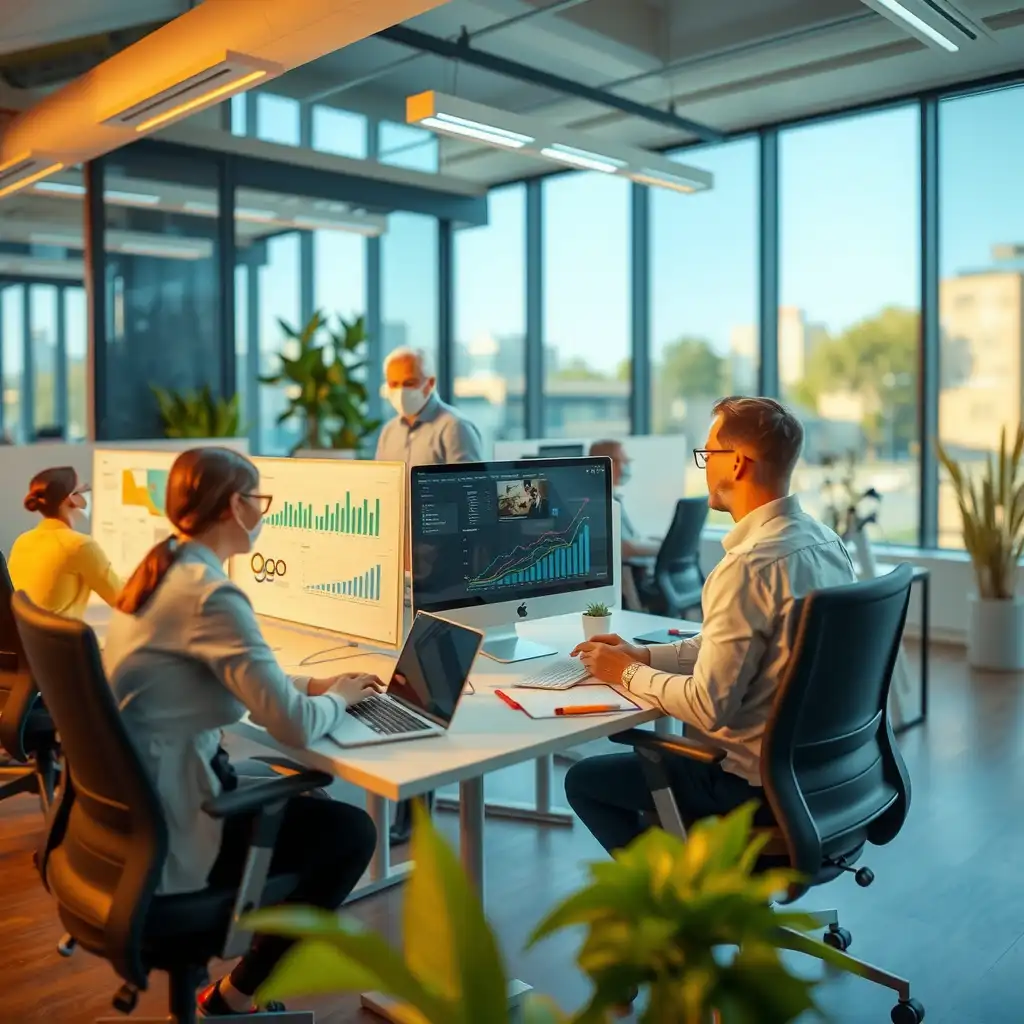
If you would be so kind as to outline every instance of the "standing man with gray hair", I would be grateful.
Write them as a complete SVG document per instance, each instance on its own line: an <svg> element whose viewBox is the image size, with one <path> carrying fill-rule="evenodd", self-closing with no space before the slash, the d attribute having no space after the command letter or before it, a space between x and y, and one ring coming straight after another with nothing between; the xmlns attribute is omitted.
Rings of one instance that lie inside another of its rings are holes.
<svg viewBox="0 0 1024 1024"><path fill-rule="evenodd" d="M381 392L398 414L383 426L379 437L376 454L377 461L402 461L410 470L415 466L479 462L484 461L481 437L476 427L456 410L441 400L436 391L436 379L432 374L426 352L402 346L389 353L383 364L385 382ZM411 834L411 803L407 800L398 804L390 835L391 844L406 842ZM432 807L434 793L427 793L425 801Z"/></svg>
<svg viewBox="0 0 1024 1024"><path fill-rule="evenodd" d="M422 351L403 347L394 350L385 358L383 395L395 409L397 416L385 424L380 433L376 455L378 461L404 461L410 469L416 466L476 462L483 461L482 442L476 427L456 410L441 400L436 393L436 378L432 375L427 355Z"/></svg>

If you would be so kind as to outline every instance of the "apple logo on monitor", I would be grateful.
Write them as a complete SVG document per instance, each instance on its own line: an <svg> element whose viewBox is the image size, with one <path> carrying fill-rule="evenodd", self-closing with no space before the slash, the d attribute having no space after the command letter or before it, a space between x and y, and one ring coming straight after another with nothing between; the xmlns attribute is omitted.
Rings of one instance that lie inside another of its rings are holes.
<svg viewBox="0 0 1024 1024"><path fill-rule="evenodd" d="M524 601L517 609L517 615L522 618L523 617L527 617L528 611L526 603Z"/></svg>

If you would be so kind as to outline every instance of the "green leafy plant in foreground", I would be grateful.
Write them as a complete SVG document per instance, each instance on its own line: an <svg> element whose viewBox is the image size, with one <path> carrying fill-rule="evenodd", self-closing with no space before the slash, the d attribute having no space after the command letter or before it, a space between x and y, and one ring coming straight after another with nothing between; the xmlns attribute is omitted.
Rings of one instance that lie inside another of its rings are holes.
<svg viewBox="0 0 1024 1024"><path fill-rule="evenodd" d="M607 617L610 613L610 609L606 604L600 603L591 603L588 606L584 614L593 617Z"/></svg>
<svg viewBox="0 0 1024 1024"><path fill-rule="evenodd" d="M530 994L516 1019L528 1024L600 1024L638 988L648 1003L639 1020L653 1024L788 1024L813 1007L813 982L792 977L779 957L783 926L809 931L816 923L804 914L772 911L770 900L796 879L788 870L751 874L765 840L751 838L754 803L722 819L697 824L685 843L659 830L651 830L611 861L590 866L591 883L556 907L536 929L531 946L564 928L582 926L587 931L577 962L594 986L586 1007L567 1016L551 1000ZM340 992L377 991L404 1002L408 1024L502 1024L512 1019L506 1002L507 976L498 946L478 898L449 845L437 834L428 815L416 804L412 854L416 866L406 888L404 907L405 955L351 919L302 907L281 907L258 911L244 919L246 927L299 939L258 994L260 1001ZM730 960L714 955L719 946L741 946Z"/></svg>

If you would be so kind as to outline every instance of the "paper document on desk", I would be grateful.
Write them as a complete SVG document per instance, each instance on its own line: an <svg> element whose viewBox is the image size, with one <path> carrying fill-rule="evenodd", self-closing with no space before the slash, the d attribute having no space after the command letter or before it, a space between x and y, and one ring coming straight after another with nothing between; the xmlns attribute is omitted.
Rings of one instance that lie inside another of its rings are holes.
<svg viewBox="0 0 1024 1024"><path fill-rule="evenodd" d="M556 691L516 689L510 693L501 690L503 701L535 719L562 717L558 709L570 709L570 717L586 717L589 713L584 709L601 708L591 714L600 714L640 710L641 706L611 687L603 684L576 686L569 690Z"/></svg>

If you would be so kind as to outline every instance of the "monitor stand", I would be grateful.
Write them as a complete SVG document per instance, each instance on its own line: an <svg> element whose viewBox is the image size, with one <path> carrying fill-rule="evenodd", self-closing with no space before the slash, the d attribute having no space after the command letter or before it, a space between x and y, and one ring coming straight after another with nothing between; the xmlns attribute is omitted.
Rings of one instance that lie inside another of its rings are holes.
<svg viewBox="0 0 1024 1024"><path fill-rule="evenodd" d="M515 626L506 626L485 630L481 653L495 661L506 664L529 660L557 653L557 649L519 637Z"/></svg>

